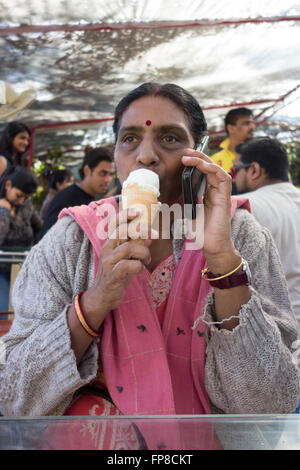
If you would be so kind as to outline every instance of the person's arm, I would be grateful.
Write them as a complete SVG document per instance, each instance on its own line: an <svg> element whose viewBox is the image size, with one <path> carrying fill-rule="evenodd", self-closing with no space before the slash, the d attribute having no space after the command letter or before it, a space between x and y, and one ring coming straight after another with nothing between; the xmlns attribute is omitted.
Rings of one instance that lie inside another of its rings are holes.
<svg viewBox="0 0 300 470"><path fill-rule="evenodd" d="M51 413L62 414L70 402L75 391L92 380L96 376L98 351L95 340L85 351L78 365L72 347L70 330L67 316L74 294L88 289L93 282L93 254L91 245L77 224L70 217L64 217L39 244L34 246L29 253L14 284L13 293L14 321L8 334L1 338L6 355L5 360L0 363L0 412L5 415L16 416L42 416Z"/></svg>
<svg viewBox="0 0 300 470"><path fill-rule="evenodd" d="M204 230L202 251L206 258L209 270L218 276L221 276L231 272L240 265L241 259L241 255L234 244L231 231L231 196L232 184L231 177L219 166L213 163L209 157L198 151L187 149L184 155L183 160L184 165L197 167L202 173L206 175L207 181L206 189L203 202L204 204ZM229 290L215 289L215 304L216 316L222 327L231 330L238 324L238 314L241 306L249 301L251 292L248 286L244 285ZM230 321L222 322L222 320L232 316L236 316L236 318Z"/></svg>
<svg viewBox="0 0 300 470"><path fill-rule="evenodd" d="M43 415L55 412L61 414L69 404L75 391L92 380L96 376L98 351L95 339L86 333L77 319L72 304L73 296L83 291L81 299L81 307L88 322L94 330L98 330L107 314L121 303L124 293L133 276L142 270L150 255L148 248L139 244L115 238L107 240L101 251L101 258L96 278L94 281L93 247L74 220L64 217L51 230L38 245L32 248L16 280L13 291L13 304L15 317L11 330L3 339L6 350L6 363L0 366L0 411L4 414L17 415ZM117 231L126 226L125 219L121 225L117 214Z"/></svg>
<svg viewBox="0 0 300 470"><path fill-rule="evenodd" d="M250 265L250 269L255 280L253 286L244 285L228 289L214 289L208 300L213 320L207 349L206 370L206 388L214 406L226 413L268 413L273 412L290 413L295 409L300 393L299 372L292 353L292 342L297 339L297 329L295 318L291 309L286 282L276 247L270 232L260 226L250 214L245 216L248 222L234 234L231 222L231 178L223 169L212 163L211 159L205 155L188 148L182 161L185 165L197 167L207 178L207 185L203 201L204 207L204 238L202 250L206 258L209 270L213 273L223 275L230 272L238 266L243 256Z"/></svg>
<svg viewBox="0 0 300 470"><path fill-rule="evenodd" d="M1 176L7 168L7 161L5 157L1 156L0 157L0 178Z"/></svg>
<svg viewBox="0 0 300 470"><path fill-rule="evenodd" d="M9 231L10 223L10 207L6 204L10 204L9 203L5 204L5 200L1 199L0 202L0 246L3 245L4 241L6 238Z"/></svg>
<svg viewBox="0 0 300 470"><path fill-rule="evenodd" d="M277 250L270 232L260 226L252 216L244 210L238 210L232 222L232 232L234 244L244 258L248 261L252 275L251 298L244 303L238 312L237 325L230 331L221 328L220 320L224 323L228 322L215 312L216 289L208 298L205 317L210 329L210 337L207 348L206 373L206 386L211 402L219 413L293 413L300 395L299 380L299 371L294 356L296 352L293 348L297 339L297 324L290 304L286 282ZM228 316L228 306L224 305L224 310ZM231 315L236 315L236 310L232 309ZM236 288L228 289L228 293L233 292Z"/></svg>

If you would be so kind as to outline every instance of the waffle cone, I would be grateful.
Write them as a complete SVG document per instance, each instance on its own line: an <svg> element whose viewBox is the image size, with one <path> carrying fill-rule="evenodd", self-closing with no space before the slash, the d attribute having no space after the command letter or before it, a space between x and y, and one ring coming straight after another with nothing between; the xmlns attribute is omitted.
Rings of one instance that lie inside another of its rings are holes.
<svg viewBox="0 0 300 470"><path fill-rule="evenodd" d="M123 209L133 208L141 210L141 216L137 220L141 223L146 225L151 226L153 222L159 208L159 203L157 197L155 193L148 191L142 191L138 185L132 184L134 185L128 185L126 188L122 189L122 203Z"/></svg>

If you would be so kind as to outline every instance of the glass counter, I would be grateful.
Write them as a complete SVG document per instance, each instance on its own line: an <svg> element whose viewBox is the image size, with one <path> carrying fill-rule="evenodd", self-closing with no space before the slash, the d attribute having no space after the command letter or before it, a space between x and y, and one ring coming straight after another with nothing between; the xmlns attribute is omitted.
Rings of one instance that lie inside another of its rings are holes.
<svg viewBox="0 0 300 470"><path fill-rule="evenodd" d="M141 417L133 416L50 417L36 418L24 418L12 419L4 417L0 417L0 450L125 450L153 450L157 451L178 450L300 450L300 415L246 415L154 416Z"/></svg>

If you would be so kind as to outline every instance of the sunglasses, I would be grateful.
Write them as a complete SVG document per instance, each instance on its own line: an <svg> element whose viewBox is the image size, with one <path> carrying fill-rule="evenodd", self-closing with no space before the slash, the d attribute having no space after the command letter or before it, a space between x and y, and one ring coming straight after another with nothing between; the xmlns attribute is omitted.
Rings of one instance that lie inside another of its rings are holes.
<svg viewBox="0 0 300 470"><path fill-rule="evenodd" d="M239 170L242 168L249 168L251 165L251 163L246 163L244 164L236 165L230 168L230 174L232 178L234 178Z"/></svg>

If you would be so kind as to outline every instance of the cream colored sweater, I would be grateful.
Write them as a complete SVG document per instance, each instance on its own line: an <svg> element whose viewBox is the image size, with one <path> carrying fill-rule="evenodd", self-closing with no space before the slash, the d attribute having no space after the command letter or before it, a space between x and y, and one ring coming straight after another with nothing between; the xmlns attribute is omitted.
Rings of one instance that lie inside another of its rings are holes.
<svg viewBox="0 0 300 470"><path fill-rule="evenodd" d="M73 219L64 216L29 253L15 283L13 294L15 318L10 332L3 338L6 350L6 364L0 364L0 410L4 416L37 416L62 414L70 404L75 391L92 380L97 372L97 344L93 341L78 366L72 349L66 313L75 294L88 288L93 282L93 251L90 242ZM297 338L296 322L291 309L286 283L276 247L268 230L260 226L248 212L238 209L232 221L232 236L236 248L249 263L253 278L252 296L247 304L243 305L239 313L240 321L238 326L231 331L219 329L217 324L213 324L214 299L212 294L208 297L206 307L206 321L210 322L211 333L207 348L205 375L206 386L214 413L292 413L296 407L300 393L298 368L292 354L292 344ZM178 259L180 247L174 245L174 253Z"/></svg>

